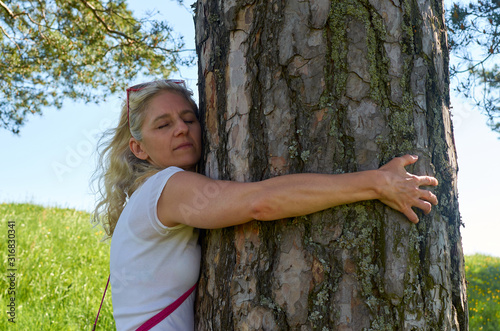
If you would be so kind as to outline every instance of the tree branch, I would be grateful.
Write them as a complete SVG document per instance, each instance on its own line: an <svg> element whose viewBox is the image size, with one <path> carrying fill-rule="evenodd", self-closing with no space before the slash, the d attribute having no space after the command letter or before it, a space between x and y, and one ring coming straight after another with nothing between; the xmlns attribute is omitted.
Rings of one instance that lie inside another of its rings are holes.
<svg viewBox="0 0 500 331"><path fill-rule="evenodd" d="M97 11L98 11L95 7L91 5L88 1L84 0L79 0L88 8L89 8L97 19L104 27L109 33L118 35L123 37L126 38L129 43L134 43L135 39L126 34L122 32L111 29L104 20L104 19L100 17Z"/></svg>
<svg viewBox="0 0 500 331"><path fill-rule="evenodd" d="M4 8L4 9L11 17L15 19L17 15L14 14L7 6L3 1L0 1L0 6Z"/></svg>
<svg viewBox="0 0 500 331"><path fill-rule="evenodd" d="M6 32L2 26L0 26L0 30L1 29L3 34L10 40L15 44L19 52L21 53L21 49L20 47L14 39L10 37L10 35Z"/></svg>

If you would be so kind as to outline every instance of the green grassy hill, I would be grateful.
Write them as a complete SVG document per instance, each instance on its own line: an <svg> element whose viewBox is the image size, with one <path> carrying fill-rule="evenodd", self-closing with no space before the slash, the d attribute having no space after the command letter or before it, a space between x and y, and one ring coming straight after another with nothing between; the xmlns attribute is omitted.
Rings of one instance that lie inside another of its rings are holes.
<svg viewBox="0 0 500 331"><path fill-rule="evenodd" d="M2 238L0 242L0 257L3 262L2 275L0 282L0 300L4 313L0 319L0 330L91 330L94 322L109 272L109 241L100 242L104 234L100 228L93 228L90 223L90 214L69 209L48 208L27 204L0 204L0 226ZM500 331L500 258L481 255L473 255L465 257L468 288L470 330ZM115 330L112 314L111 296L108 292L99 320L97 330ZM16 324L8 322L12 317Z"/></svg>
<svg viewBox="0 0 500 331"><path fill-rule="evenodd" d="M482 255L465 256L466 270L466 276L468 283L469 319L469 330L496 331L500 330L500 258Z"/></svg>
<svg viewBox="0 0 500 331"><path fill-rule="evenodd" d="M3 262L2 275L0 282L0 300L3 313L0 319L0 330L91 330L96 316L109 273L109 242L101 242L103 233L101 229L92 227L88 213L68 209L46 208L28 204L0 204L0 256ZM115 330L109 291L99 319L97 330ZM15 324L8 320L14 318Z"/></svg>

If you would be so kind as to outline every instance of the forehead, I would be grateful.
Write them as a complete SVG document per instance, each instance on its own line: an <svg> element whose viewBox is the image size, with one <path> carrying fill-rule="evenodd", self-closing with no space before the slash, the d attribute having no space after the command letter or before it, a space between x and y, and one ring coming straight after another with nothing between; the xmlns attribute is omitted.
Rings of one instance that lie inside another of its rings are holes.
<svg viewBox="0 0 500 331"><path fill-rule="evenodd" d="M165 91L153 97L146 106L145 112L145 116L143 124L149 127L154 127L160 121L176 118L178 116L183 117L192 115L197 118L197 114L191 103L181 94L169 91Z"/></svg>
<svg viewBox="0 0 500 331"><path fill-rule="evenodd" d="M148 105L148 113L180 111L185 110L191 110L194 112L193 106L186 98L186 97L179 93L167 91L160 93L151 99Z"/></svg>

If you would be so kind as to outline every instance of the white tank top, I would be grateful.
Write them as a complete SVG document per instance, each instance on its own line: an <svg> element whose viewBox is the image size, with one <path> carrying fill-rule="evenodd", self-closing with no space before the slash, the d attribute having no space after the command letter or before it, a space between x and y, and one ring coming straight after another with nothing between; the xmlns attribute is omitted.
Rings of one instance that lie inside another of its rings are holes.
<svg viewBox="0 0 500 331"><path fill-rule="evenodd" d="M198 230L182 224L168 228L159 221L157 214L157 203L163 189L171 176L182 169L175 167L169 167L151 177L131 196L118 221L112 237L110 256L111 289L113 306L113 313L118 331L136 330L142 324L173 302L192 287L198 281L201 255L198 239ZM178 309L151 330L163 330L190 331L194 330L194 307L195 291Z"/></svg>

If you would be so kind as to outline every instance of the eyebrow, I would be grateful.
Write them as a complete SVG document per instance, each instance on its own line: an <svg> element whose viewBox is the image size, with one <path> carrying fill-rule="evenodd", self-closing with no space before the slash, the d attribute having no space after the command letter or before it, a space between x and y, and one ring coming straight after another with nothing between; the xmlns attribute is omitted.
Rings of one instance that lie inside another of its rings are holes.
<svg viewBox="0 0 500 331"><path fill-rule="evenodd" d="M165 118L168 119L172 117L170 113L169 113L158 116L154 119L152 123L154 124L159 121L165 119ZM195 115L196 116L195 112L193 110L189 109L186 109L180 112L180 114L181 116L187 114L187 113L191 113Z"/></svg>

